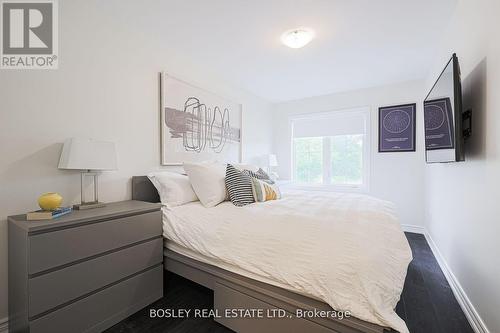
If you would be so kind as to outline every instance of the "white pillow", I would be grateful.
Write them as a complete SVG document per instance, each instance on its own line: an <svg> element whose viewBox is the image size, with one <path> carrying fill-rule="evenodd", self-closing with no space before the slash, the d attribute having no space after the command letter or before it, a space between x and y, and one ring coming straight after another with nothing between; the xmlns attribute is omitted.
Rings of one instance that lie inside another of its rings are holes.
<svg viewBox="0 0 500 333"><path fill-rule="evenodd" d="M226 165L217 163L184 163L184 169L198 198L205 207L212 207L226 200L227 194L225 184L225 171Z"/></svg>
<svg viewBox="0 0 500 333"><path fill-rule="evenodd" d="M235 168L241 171L245 170L249 170L253 172L257 172L259 170L259 166L257 166L249 164L233 164L231 163Z"/></svg>
<svg viewBox="0 0 500 333"><path fill-rule="evenodd" d="M194 201L198 201L198 198L195 193L187 176L178 173L166 171L161 171L157 172L148 173L148 177L151 181L158 191L160 197L161 203L167 205L167 207L173 207Z"/></svg>

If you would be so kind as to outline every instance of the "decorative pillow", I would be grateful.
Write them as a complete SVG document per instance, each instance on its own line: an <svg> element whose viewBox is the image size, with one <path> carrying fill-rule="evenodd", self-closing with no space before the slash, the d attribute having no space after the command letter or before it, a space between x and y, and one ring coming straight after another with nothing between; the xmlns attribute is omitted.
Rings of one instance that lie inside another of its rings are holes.
<svg viewBox="0 0 500 333"><path fill-rule="evenodd" d="M281 198L281 194L277 186L269 183L264 180L261 180L256 178L252 178L252 192L255 202L262 202L270 200L277 200Z"/></svg>
<svg viewBox="0 0 500 333"><path fill-rule="evenodd" d="M252 177L247 174L246 170L244 171L237 170L232 164L228 164L226 168L226 176L225 181L227 190L229 194L230 201L237 206L242 206L255 202L253 195L252 188Z"/></svg>
<svg viewBox="0 0 500 333"><path fill-rule="evenodd" d="M251 177L256 178L270 184L274 184L275 183L265 171L261 168L260 168L255 172L251 170L246 170L246 171Z"/></svg>
<svg viewBox="0 0 500 333"><path fill-rule="evenodd" d="M240 171L247 170L254 172L257 172L259 169L259 167L254 165L248 164L239 164L231 163L232 166L236 168L236 169Z"/></svg>
<svg viewBox="0 0 500 333"><path fill-rule="evenodd" d="M178 173L166 171L151 172L147 175L159 193L161 203L167 205L167 207L173 207L185 204L186 203L199 200L195 193L187 176Z"/></svg>
<svg viewBox="0 0 500 333"><path fill-rule="evenodd" d="M227 195L225 183L225 168L223 164L215 163L184 163L184 169L195 192L202 204L206 207L212 207L226 200Z"/></svg>

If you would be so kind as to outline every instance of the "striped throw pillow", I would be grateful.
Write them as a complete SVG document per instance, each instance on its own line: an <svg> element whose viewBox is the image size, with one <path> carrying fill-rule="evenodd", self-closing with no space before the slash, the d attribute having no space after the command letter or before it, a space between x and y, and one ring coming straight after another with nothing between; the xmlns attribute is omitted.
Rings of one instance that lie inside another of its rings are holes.
<svg viewBox="0 0 500 333"><path fill-rule="evenodd" d="M250 204L255 202L253 194L252 185L252 177L245 172L237 170L232 164L228 164L226 168L226 176L225 180L226 186L230 201L237 206L242 206Z"/></svg>
<svg viewBox="0 0 500 333"><path fill-rule="evenodd" d="M275 185L267 183L265 180L261 180L256 178L252 178L252 191L255 202L262 202L270 200L277 200L281 198L281 194L278 187Z"/></svg>
<svg viewBox="0 0 500 333"><path fill-rule="evenodd" d="M260 168L256 172L249 170L245 170L245 172L249 174L252 178L256 178L265 182L269 184L273 184L275 183L265 171Z"/></svg>

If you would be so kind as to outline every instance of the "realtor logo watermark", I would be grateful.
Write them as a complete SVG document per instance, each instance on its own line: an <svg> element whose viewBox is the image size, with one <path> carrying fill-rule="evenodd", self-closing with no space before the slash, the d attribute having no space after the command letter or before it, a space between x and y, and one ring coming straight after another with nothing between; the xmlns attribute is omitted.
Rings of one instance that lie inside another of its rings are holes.
<svg viewBox="0 0 500 333"><path fill-rule="evenodd" d="M0 0L1 37L0 64L0 69L58 69L58 33L57 0Z"/></svg>

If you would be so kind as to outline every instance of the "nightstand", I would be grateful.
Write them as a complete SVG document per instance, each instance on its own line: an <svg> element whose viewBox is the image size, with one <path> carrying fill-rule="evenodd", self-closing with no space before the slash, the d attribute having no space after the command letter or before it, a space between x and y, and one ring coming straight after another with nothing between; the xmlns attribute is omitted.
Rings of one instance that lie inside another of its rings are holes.
<svg viewBox="0 0 500 333"><path fill-rule="evenodd" d="M89 210L75 211L58 219L47 221L26 221L26 215L8 217L9 255L9 327L11 332L99 332L111 326L163 296L163 250L161 205L137 201L124 201L108 204L104 207Z"/></svg>

